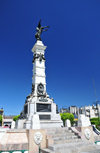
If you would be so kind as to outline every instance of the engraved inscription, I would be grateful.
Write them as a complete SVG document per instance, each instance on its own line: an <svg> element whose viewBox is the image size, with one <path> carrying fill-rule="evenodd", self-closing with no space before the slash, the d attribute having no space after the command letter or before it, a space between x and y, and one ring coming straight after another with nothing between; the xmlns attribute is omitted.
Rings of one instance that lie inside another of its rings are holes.
<svg viewBox="0 0 100 153"><path fill-rule="evenodd" d="M37 103L37 112L51 112L51 104L43 104Z"/></svg>

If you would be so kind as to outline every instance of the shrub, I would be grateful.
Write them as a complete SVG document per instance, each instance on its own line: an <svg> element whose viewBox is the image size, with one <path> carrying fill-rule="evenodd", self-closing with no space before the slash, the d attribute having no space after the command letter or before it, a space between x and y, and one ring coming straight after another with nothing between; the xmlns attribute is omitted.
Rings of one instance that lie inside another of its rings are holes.
<svg viewBox="0 0 100 153"><path fill-rule="evenodd" d="M13 117L13 121L15 121L19 119L20 115L15 116Z"/></svg>
<svg viewBox="0 0 100 153"><path fill-rule="evenodd" d="M90 118L91 124L94 124L99 131L100 129L100 118L92 118L91 120Z"/></svg>
<svg viewBox="0 0 100 153"><path fill-rule="evenodd" d="M98 118L91 118L90 120L92 125L93 124L98 125L100 121L100 119Z"/></svg>
<svg viewBox="0 0 100 153"><path fill-rule="evenodd" d="M65 122L68 118L70 121L72 126L74 122L74 115L70 113L61 113L60 116L61 114L61 118L63 122L63 123L65 127Z"/></svg>
<svg viewBox="0 0 100 153"><path fill-rule="evenodd" d="M98 121L99 118L91 118L90 121L94 121L94 122Z"/></svg>

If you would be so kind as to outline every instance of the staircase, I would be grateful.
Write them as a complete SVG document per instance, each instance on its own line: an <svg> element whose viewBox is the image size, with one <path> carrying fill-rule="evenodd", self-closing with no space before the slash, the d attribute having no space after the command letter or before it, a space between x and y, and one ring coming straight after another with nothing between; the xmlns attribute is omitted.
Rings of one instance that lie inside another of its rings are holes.
<svg viewBox="0 0 100 153"><path fill-rule="evenodd" d="M70 129L66 128L53 128L51 129L47 129L47 133L49 136L50 134L52 138L54 143L53 145L49 145L48 148L42 150L42 153L100 153L100 146L96 145L92 143L92 144L86 141L84 143L81 138Z"/></svg>
<svg viewBox="0 0 100 153"><path fill-rule="evenodd" d="M68 149L68 145L72 143L75 143L73 144L77 143L80 144L78 143L82 143L82 142L81 138L70 129L66 128L53 128L51 129L47 129L47 134L51 136L52 136L52 137L54 144L52 146L48 146L48 147L47 149L43 149L42 152L45 153L58 153L58 149L59 151L59 153L63 153L61 151L63 146L64 151L67 146ZM66 151L65 153L67 153Z"/></svg>
<svg viewBox="0 0 100 153"><path fill-rule="evenodd" d="M81 140L78 136L78 135L72 132L73 131L67 128L56 128L54 129L50 129L47 131L48 135L51 135L53 139L55 145L56 144L61 144L62 142L62 144L66 143L75 142L80 142Z"/></svg>

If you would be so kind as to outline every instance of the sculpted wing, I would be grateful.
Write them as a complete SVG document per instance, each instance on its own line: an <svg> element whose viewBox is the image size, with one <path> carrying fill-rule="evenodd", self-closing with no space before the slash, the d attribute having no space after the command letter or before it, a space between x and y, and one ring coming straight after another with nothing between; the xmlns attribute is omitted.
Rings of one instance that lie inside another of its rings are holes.
<svg viewBox="0 0 100 153"><path fill-rule="evenodd" d="M42 27L41 26L41 18L38 24L38 28Z"/></svg>

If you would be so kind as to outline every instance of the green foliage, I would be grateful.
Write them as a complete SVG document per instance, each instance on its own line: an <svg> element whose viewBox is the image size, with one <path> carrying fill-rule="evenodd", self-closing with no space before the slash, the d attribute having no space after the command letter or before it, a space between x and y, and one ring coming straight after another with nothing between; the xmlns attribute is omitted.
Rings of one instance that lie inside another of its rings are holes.
<svg viewBox="0 0 100 153"><path fill-rule="evenodd" d="M90 119L91 123L92 124L99 125L100 123L100 119L98 118L92 118Z"/></svg>
<svg viewBox="0 0 100 153"><path fill-rule="evenodd" d="M0 115L0 123L2 123L2 115Z"/></svg>
<svg viewBox="0 0 100 153"><path fill-rule="evenodd" d="M74 122L74 115L70 113L61 113L60 116L61 114L61 118L63 122L63 123L65 127L65 122L68 118L70 121L72 126Z"/></svg>
<svg viewBox="0 0 100 153"><path fill-rule="evenodd" d="M99 118L91 118L90 121L98 121Z"/></svg>
<svg viewBox="0 0 100 153"><path fill-rule="evenodd" d="M91 124L95 125L98 130L100 130L100 118L92 118L90 119L91 123Z"/></svg>
<svg viewBox="0 0 100 153"><path fill-rule="evenodd" d="M13 121L15 121L19 119L20 115L15 116L13 117Z"/></svg>

